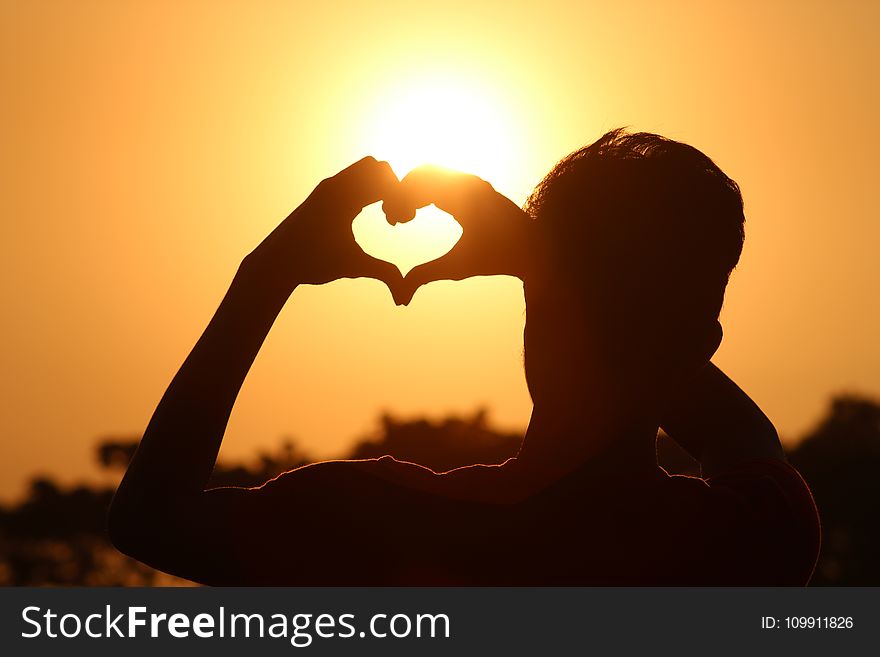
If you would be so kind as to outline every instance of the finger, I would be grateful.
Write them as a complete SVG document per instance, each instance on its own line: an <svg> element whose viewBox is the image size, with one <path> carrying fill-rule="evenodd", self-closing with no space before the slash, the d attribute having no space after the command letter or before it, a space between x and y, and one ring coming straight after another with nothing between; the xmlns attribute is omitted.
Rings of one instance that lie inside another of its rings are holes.
<svg viewBox="0 0 880 657"><path fill-rule="evenodd" d="M389 289L396 304L401 306L404 295L404 279L397 267L391 263L363 254L358 263L358 277L369 277L384 282Z"/></svg>
<svg viewBox="0 0 880 657"><path fill-rule="evenodd" d="M392 194L399 184L399 180L388 162L378 161L373 156L368 156L351 165L331 178L328 182L332 182L334 194L338 194L351 208L359 210Z"/></svg>
<svg viewBox="0 0 880 657"><path fill-rule="evenodd" d="M415 267L404 277L400 290L395 299L404 305L409 305L415 293L422 285L439 280L461 280L472 275L463 269L461 260L453 251L439 258Z"/></svg>
<svg viewBox="0 0 880 657"><path fill-rule="evenodd" d="M405 222L413 218L417 209L432 204L459 219L470 215L467 211L482 194L496 193L490 184L476 176L434 166L426 165L417 168L407 174L385 199L383 209L390 223Z"/></svg>

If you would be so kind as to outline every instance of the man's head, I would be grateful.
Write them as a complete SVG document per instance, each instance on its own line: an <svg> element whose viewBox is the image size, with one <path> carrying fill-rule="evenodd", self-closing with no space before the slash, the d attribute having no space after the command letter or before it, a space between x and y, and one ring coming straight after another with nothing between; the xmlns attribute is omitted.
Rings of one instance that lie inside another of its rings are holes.
<svg viewBox="0 0 880 657"><path fill-rule="evenodd" d="M548 397L590 394L582 387L594 385L600 376L603 386L620 391L646 393L706 363L719 345L721 333L718 317L728 279L740 256L744 238L743 202L738 186L704 154L690 146L652 134L615 130L559 162L532 193L525 206L539 234L540 267L525 283L527 307L526 374L535 403Z"/></svg>

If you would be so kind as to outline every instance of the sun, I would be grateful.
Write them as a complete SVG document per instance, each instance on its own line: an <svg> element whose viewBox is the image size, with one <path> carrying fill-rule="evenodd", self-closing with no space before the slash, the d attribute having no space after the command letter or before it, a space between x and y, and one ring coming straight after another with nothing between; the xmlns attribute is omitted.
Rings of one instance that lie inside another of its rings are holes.
<svg viewBox="0 0 880 657"><path fill-rule="evenodd" d="M489 180L508 177L512 162L513 128L508 124L509 112L486 88L480 88L475 82L453 77L432 77L427 79L418 79L384 96L375 111L370 138L400 176L422 163L430 163L475 174Z"/></svg>
<svg viewBox="0 0 880 657"><path fill-rule="evenodd" d="M375 104L362 127L364 151L388 162L400 178L420 164L433 164L478 175L501 190L516 174L518 137L512 109L490 85L455 74L422 74L377 92ZM404 273L417 264L440 256L449 251L461 235L461 227L448 215L432 207L421 209L413 222L391 228L384 223L378 207L368 209L354 224L355 237L364 249L376 256L395 263Z"/></svg>

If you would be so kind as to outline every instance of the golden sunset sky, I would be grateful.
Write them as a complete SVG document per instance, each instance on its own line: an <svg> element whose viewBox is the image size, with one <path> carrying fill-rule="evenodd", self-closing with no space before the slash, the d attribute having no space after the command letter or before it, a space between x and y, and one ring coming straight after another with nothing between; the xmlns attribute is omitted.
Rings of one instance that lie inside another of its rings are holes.
<svg viewBox="0 0 880 657"><path fill-rule="evenodd" d="M324 178L368 153L390 161L399 175L424 160L472 170L518 203L559 158L617 126L654 131L701 148L743 187L747 218L746 248L722 314L726 338L715 361L752 394L790 441L816 422L831 393L850 390L880 395L880 223L877 208L880 95L879 2L588 2L167 2L2 0L0 16L3 246L0 500L14 497L35 471L70 481L94 476L92 447L101 436L140 434L174 373L212 315L242 258ZM359 280L297 290L277 323L238 398L221 456L245 456L290 434L319 458L340 454L353 438L371 431L382 408L402 415L467 413L484 404L502 427L523 428L531 411L521 366L523 299L519 282L502 277L426 286L408 308L396 308L380 282ZM406 268L451 246L450 219L426 216L405 228L390 229L372 207L355 224L356 237L368 249Z"/></svg>

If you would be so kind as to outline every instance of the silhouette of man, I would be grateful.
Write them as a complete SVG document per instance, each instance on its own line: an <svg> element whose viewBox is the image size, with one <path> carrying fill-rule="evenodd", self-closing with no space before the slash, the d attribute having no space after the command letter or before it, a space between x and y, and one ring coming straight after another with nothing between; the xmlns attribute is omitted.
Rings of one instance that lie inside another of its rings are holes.
<svg viewBox="0 0 880 657"><path fill-rule="evenodd" d="M224 300L160 402L114 499L109 518L110 537L120 550L159 569L207 584L364 585L805 585L817 559L820 526L808 487L786 460L773 425L748 396L709 361L723 336L718 319L727 280L742 251L744 218L740 189L708 157L692 147L654 135L616 130L562 160L538 186L522 210L477 177L429 168L416 169L399 182L388 165L367 157L324 182L243 261ZM393 458L318 463L288 472L256 489L228 488L205 490L237 393L278 312L297 286L365 276L386 282L398 303L408 303L418 287L431 281L497 274L520 276L526 296L525 369L534 408L521 452L501 465L475 465L440 474ZM380 200L390 221L409 221L419 207L434 203L462 223L464 235L450 253L401 277L396 267L366 255L353 240L351 222L364 206ZM656 463L655 443L659 426L701 463L703 479L668 475Z"/></svg>

